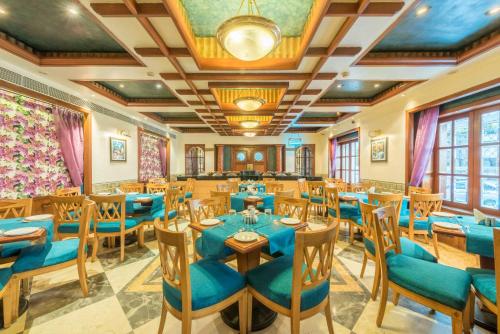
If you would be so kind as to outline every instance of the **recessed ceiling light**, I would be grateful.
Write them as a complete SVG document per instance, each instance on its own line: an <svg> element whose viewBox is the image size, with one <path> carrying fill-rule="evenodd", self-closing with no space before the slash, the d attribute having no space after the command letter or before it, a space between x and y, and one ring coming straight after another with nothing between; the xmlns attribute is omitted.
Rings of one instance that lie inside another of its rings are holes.
<svg viewBox="0 0 500 334"><path fill-rule="evenodd" d="M244 132L243 135L247 137L255 137L256 133L254 132Z"/></svg>
<svg viewBox="0 0 500 334"><path fill-rule="evenodd" d="M341 84L337 84L336 88L337 87L338 88L342 88L343 85Z"/></svg>
<svg viewBox="0 0 500 334"><path fill-rule="evenodd" d="M157 83L156 86L157 89L161 89L162 88L162 84L161 83Z"/></svg>
<svg viewBox="0 0 500 334"><path fill-rule="evenodd" d="M417 16L421 16L426 14L430 9L431 7L427 5L423 5L418 8L417 7L416 14Z"/></svg>
<svg viewBox="0 0 500 334"><path fill-rule="evenodd" d="M407 95L403 93L403 94L400 95L403 97L405 97Z"/></svg>
<svg viewBox="0 0 500 334"><path fill-rule="evenodd" d="M124 88L126 86L123 84L119 84L120 89L121 88Z"/></svg>
<svg viewBox="0 0 500 334"><path fill-rule="evenodd" d="M374 84L375 89L376 88L379 88L381 86L379 85L381 84L378 83Z"/></svg>
<svg viewBox="0 0 500 334"><path fill-rule="evenodd" d="M73 5L74 6L68 6L67 10L68 12L71 16L75 16L79 15L80 11L79 11L78 7Z"/></svg>
<svg viewBox="0 0 500 334"><path fill-rule="evenodd" d="M485 13L485 14L489 16L493 16L499 14L500 12L500 6L495 6L491 8Z"/></svg>
<svg viewBox="0 0 500 334"><path fill-rule="evenodd" d="M0 7L0 15L7 15L7 12L4 8Z"/></svg>

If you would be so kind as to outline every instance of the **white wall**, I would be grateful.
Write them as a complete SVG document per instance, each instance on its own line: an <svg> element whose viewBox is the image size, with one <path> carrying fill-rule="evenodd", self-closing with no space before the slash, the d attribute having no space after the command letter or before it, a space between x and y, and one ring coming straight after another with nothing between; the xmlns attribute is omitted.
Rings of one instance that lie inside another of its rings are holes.
<svg viewBox="0 0 500 334"><path fill-rule="evenodd" d="M135 125L98 113L93 113L92 118L92 178L94 183L110 182L124 180L137 179L138 175L138 143L137 128ZM127 140L127 162L110 162L110 137L114 137ZM130 138L119 135L122 130L127 131L131 136Z"/></svg>
<svg viewBox="0 0 500 334"><path fill-rule="evenodd" d="M184 174L185 170L184 147L185 144L205 144L205 148L215 149L215 144L242 145L286 144L291 136L295 138L299 137L303 139L303 144L315 144L315 155L316 175L326 175L328 172L327 162L328 158L327 151L327 138L325 134L313 133L309 134L285 134L278 136L259 136L251 138L240 136L220 136L217 134L183 134L178 136L178 140L175 143L175 147L176 153L173 157L171 165L171 173L175 175L180 174ZM286 151L286 171L294 172L295 167L294 152ZM214 171L214 151L206 152L205 160L206 162L206 171Z"/></svg>
<svg viewBox="0 0 500 334"><path fill-rule="evenodd" d="M445 74L418 85L404 92L405 96L398 96L366 109L351 118L323 131L327 136L336 135L357 127L360 127L360 170L361 178L402 183L405 183L405 169L406 111L413 108L474 86L496 79L500 73L500 52L494 50L458 67L453 73ZM388 161L371 163L370 158L370 138L368 134L374 130L381 130L381 137L388 137Z"/></svg>

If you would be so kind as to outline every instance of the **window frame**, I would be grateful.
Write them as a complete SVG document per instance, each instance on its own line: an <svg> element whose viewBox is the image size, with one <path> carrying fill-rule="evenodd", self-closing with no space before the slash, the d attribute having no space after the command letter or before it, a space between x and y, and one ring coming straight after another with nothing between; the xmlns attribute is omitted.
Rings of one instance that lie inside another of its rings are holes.
<svg viewBox="0 0 500 334"><path fill-rule="evenodd" d="M206 154L205 145L203 144L186 144L185 147L185 175L192 176L197 176L201 174L199 173L204 173L206 169ZM197 160L197 164L199 167L203 166L203 170L198 170L198 174L192 174L188 173L188 161L193 160L195 159ZM202 152L203 152L201 157L198 156L194 157L189 157L188 155L192 148L200 148Z"/></svg>
<svg viewBox="0 0 500 334"><path fill-rule="evenodd" d="M338 156L336 153L336 160L338 157L338 161L340 165L339 169L336 162L336 170L333 177L341 178L347 183L355 184L360 182L360 157L359 138L353 138L348 140L337 142ZM357 143L358 147L357 154L355 155L352 154L352 146ZM358 173L358 180L354 183L351 177L356 170ZM357 156L357 169L353 169L352 158ZM349 162L349 168L344 168L343 162L343 158L347 158ZM343 151L342 149L343 145L347 147L348 155L343 155ZM338 170L340 173L340 175L336 175ZM347 177L344 177L344 172ZM348 182L347 178L350 180Z"/></svg>
<svg viewBox="0 0 500 334"><path fill-rule="evenodd" d="M296 148L294 152L295 154L295 172L302 176L315 176L315 149L314 145L305 144ZM306 148L309 152L309 156L305 155L299 155L300 151L304 151ZM305 168L308 169L309 173L306 171L303 173L301 166L302 166L302 161L303 159Z"/></svg>

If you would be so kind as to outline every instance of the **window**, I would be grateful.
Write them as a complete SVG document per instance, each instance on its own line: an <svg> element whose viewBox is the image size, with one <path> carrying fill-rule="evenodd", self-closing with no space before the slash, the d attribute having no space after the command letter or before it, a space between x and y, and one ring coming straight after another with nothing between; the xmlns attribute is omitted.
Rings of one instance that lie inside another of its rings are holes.
<svg viewBox="0 0 500 334"><path fill-rule="evenodd" d="M301 176L310 176L314 175L313 158L314 160L313 150L308 146L302 146L297 148L295 152L295 171Z"/></svg>
<svg viewBox="0 0 500 334"><path fill-rule="evenodd" d="M246 151L240 151L236 153L236 160L239 162L245 162L246 160Z"/></svg>
<svg viewBox="0 0 500 334"><path fill-rule="evenodd" d="M204 173L205 169L205 154L204 145L186 145L185 162L185 169L186 175L195 176Z"/></svg>
<svg viewBox="0 0 500 334"><path fill-rule="evenodd" d="M438 126L438 130L434 154L434 162L435 178L434 189L442 193L445 205L470 210L474 208L487 211L495 211L500 209L499 190L499 151L500 145L499 124L500 110L490 108L465 113L440 119Z"/></svg>
<svg viewBox="0 0 500 334"><path fill-rule="evenodd" d="M263 152L257 151L256 153L255 151L254 157L254 161L258 162L262 162L264 160L264 156Z"/></svg>
<svg viewBox="0 0 500 334"><path fill-rule="evenodd" d="M336 165L335 178L341 178L347 183L359 183L359 142L357 138L355 139L342 142L343 141L339 141L337 145L336 162L335 167Z"/></svg>

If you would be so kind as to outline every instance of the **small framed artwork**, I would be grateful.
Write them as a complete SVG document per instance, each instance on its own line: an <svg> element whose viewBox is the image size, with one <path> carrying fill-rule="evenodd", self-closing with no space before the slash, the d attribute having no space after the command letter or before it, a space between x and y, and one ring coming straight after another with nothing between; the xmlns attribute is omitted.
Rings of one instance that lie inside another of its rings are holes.
<svg viewBox="0 0 500 334"><path fill-rule="evenodd" d="M111 161L122 162L126 162L127 160L127 144L126 140L122 139L114 138L110 138L110 157Z"/></svg>
<svg viewBox="0 0 500 334"><path fill-rule="evenodd" d="M383 137L385 138L372 139L371 142L371 160L372 162L376 162L387 161L387 137Z"/></svg>

